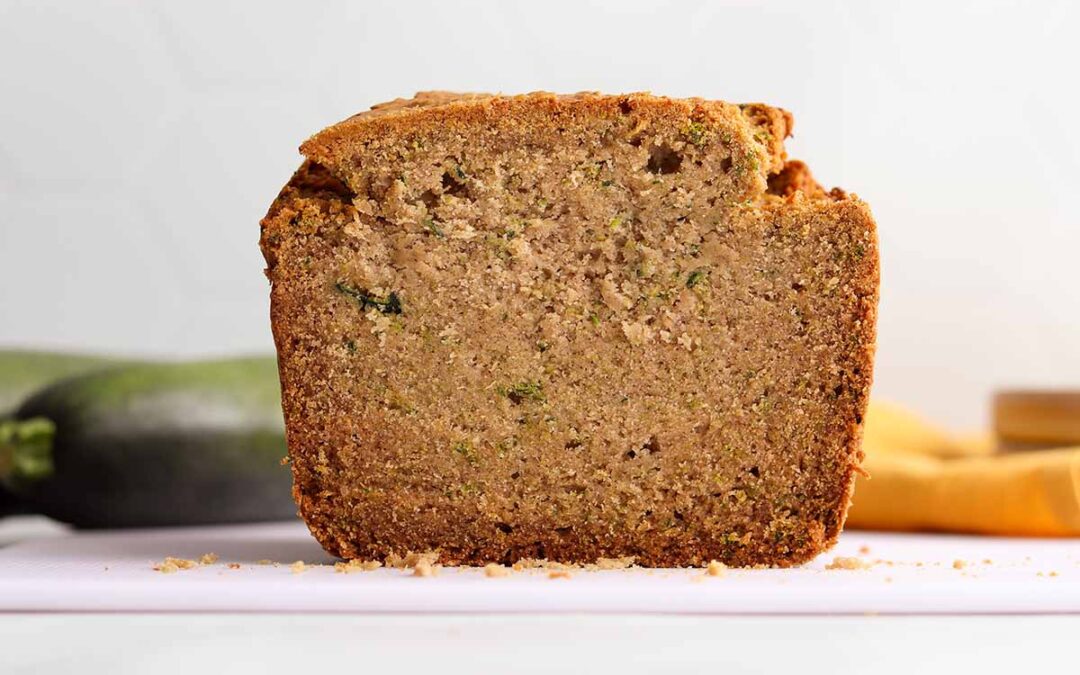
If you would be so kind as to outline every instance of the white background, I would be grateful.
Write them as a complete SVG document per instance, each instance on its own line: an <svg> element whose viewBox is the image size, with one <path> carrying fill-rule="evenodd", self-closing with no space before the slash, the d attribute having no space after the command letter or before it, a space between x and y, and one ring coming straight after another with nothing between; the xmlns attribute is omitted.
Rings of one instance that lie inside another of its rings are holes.
<svg viewBox="0 0 1080 675"><path fill-rule="evenodd" d="M790 154L807 160L823 183L854 190L871 204L880 225L884 271L876 394L909 403L937 419L962 427L984 421L988 392L1000 385L1080 385L1080 290L1075 263L1080 250L1080 215L1074 194L1080 182L1080 97L1077 86L1079 9L1066 3L937 2L927 3L577 1L477 2L53 2L0 0L0 344L173 356L194 356L271 349L257 222L299 161L296 147L308 134L377 102L430 88L499 91L649 90L660 94L768 102L792 110L798 120Z"/></svg>

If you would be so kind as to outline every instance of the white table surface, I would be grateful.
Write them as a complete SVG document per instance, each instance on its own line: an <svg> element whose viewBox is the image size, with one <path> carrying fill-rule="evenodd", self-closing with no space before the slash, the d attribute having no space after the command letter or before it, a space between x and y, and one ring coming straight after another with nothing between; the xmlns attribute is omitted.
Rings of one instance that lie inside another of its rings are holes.
<svg viewBox="0 0 1080 675"><path fill-rule="evenodd" d="M632 612L674 614L791 614L1080 613L1080 540L1032 539L846 532L833 550L800 567L791 569L733 569L716 578L699 569L652 570L638 568L602 571L571 570L568 578L552 578L545 569L519 571L502 578L487 578L481 568L442 568L435 577L418 578L408 570L384 568L368 572L341 574L299 521L237 526L69 533L11 544L0 550L0 611L259 611L401 613L405 612L598 613ZM195 560L212 552L217 561L167 574L154 570L168 557ZM865 565L867 569L828 569L838 557ZM293 570L293 561L305 563Z"/></svg>
<svg viewBox="0 0 1080 675"><path fill-rule="evenodd" d="M872 589L905 587L907 592L950 585L967 590L944 598L1003 597L996 586L1015 587L1005 597L1016 599L1017 584L1035 594L1027 602L1057 601L1056 613L1045 614L1036 609L994 614L891 614L765 615L637 611L529 611L407 612L148 612L0 611L0 673L81 672L88 673L315 672L328 670L461 673L512 672L759 672L910 673L915 669L1000 672L1066 671L1076 661L1078 557L1080 542L923 537L915 548L901 538L850 531L837 549L803 570L789 571L781 586L805 586L802 602L815 601L815 586L837 584L855 599ZM286 590L332 584L346 595L362 585L408 584L424 591L465 583L482 593L507 595L507 582L534 586L566 601L570 590L632 573L577 573L570 580L551 580L537 573L517 579L464 579L448 569L434 579L415 579L397 571L343 575L320 567L294 576L287 567L253 565L245 558L241 570L219 569L232 551L290 561L294 554L316 564L325 560L296 534L296 526L242 528L265 535L246 540L231 529L215 529L220 564L163 576L149 567L166 555L195 556L207 542L206 531L173 532L162 540L159 532L124 533L125 548L112 550L113 562L145 576L146 588L175 587L199 592L238 585L225 575L249 573L249 584L264 588L269 581ZM117 541L114 533L74 534L38 519L0 523L0 543L22 540L22 544L0 548L1 603L11 603L12 567L6 560L45 552L82 551ZM679 573L653 572L653 583L670 589L680 585L708 598L739 598L732 590L779 572L758 570L695 582ZM823 564L847 552L868 560L893 560L865 570L823 571ZM56 588L70 587L72 561L54 561L60 572L50 582ZM249 549L255 539L273 550L263 553ZM950 564L964 555L969 564L958 570ZM920 561L899 559L904 547ZM23 580L41 590L40 577ZM266 532L292 542L284 547ZM995 561L985 566L975 552Z"/></svg>
<svg viewBox="0 0 1080 675"><path fill-rule="evenodd" d="M423 673L427 675L465 673L586 673L590 675L640 673L816 673L872 675L1075 673L1079 622L1076 616L1000 616L756 617L628 615L497 615L155 614L0 614L0 671L7 675L50 673L167 674L268 673Z"/></svg>

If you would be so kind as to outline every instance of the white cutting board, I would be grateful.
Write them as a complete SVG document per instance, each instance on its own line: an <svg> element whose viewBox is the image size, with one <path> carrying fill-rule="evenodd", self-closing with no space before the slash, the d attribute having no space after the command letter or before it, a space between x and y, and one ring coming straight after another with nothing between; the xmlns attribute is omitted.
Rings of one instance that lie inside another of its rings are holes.
<svg viewBox="0 0 1080 675"><path fill-rule="evenodd" d="M339 574L300 522L211 528L80 533L19 543L0 549L0 611L279 611L358 612L628 612L717 614L978 613L1080 612L1080 540L1015 539L847 532L835 549L799 569L728 570L722 577L706 577L701 570L663 570L573 571L571 578L550 578L546 570L521 571L504 578L488 578L478 569L442 568L436 577L420 578L403 569ZM211 551L219 556L217 563L166 575L152 569L167 556L196 559ZM826 570L836 556L857 557L873 564L869 570ZM299 559L308 563L304 572L295 574L289 564ZM266 558L281 565L256 564Z"/></svg>

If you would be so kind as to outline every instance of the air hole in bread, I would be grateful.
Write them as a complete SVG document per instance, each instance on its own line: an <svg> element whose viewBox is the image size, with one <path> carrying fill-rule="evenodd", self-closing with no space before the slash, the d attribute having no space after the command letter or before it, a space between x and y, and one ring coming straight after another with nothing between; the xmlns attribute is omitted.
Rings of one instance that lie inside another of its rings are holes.
<svg viewBox="0 0 1080 675"><path fill-rule="evenodd" d="M433 211L439 203L439 196L431 190L426 190L420 195L420 200L427 208L429 212Z"/></svg>
<svg viewBox="0 0 1080 675"><path fill-rule="evenodd" d="M665 144L659 146L655 146L652 150L646 167L649 172L656 174L672 174L680 171L682 160L682 156Z"/></svg>
<svg viewBox="0 0 1080 675"><path fill-rule="evenodd" d="M457 197L467 199L471 199L471 195L467 184L466 183L467 178L462 169L458 166L443 173L441 184L443 189L443 193Z"/></svg>

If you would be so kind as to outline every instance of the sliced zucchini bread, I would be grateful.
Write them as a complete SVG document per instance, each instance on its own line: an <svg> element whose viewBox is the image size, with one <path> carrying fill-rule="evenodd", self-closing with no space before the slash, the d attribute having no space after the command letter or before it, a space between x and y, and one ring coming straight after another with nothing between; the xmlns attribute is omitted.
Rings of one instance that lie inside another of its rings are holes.
<svg viewBox="0 0 1080 675"><path fill-rule="evenodd" d="M879 273L875 225L867 206L853 195L821 189L802 163L786 160L783 141L793 127L790 114L772 107L644 95L499 96L425 93L379 106L330 127L301 145L305 160L263 219L261 244L271 285L271 319L278 355L295 499L314 536L332 553L345 558L378 558L434 549L447 564L510 563L527 557L574 563L628 555L647 566L695 566L713 559L732 565L793 565L831 546L842 528L860 458L860 431L871 381Z"/></svg>

